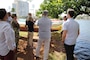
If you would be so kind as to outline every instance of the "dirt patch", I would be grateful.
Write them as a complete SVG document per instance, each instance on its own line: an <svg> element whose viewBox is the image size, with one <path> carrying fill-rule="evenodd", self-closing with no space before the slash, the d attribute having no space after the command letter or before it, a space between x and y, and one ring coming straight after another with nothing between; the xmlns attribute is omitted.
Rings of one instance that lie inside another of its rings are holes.
<svg viewBox="0 0 90 60"><path fill-rule="evenodd" d="M38 36L35 36L33 40L33 46L34 46L34 49L31 49L32 48L26 47L27 46L27 38L26 37L20 37L20 40L19 39L18 52L17 52L17 60L35 60L34 54L35 55L35 50L37 46ZM56 60L56 58L58 58L58 55L60 57L61 54L63 56L63 55L66 55L64 54L65 52L63 45L60 39L56 40L53 38L51 39L51 44L50 44L50 54L49 54L49 60ZM43 49L43 45L41 49L40 55L41 54L41 60L42 60L42 56L43 56L43 50L45 50ZM61 60L61 58L59 60ZM57 60L58 60L58 59Z"/></svg>

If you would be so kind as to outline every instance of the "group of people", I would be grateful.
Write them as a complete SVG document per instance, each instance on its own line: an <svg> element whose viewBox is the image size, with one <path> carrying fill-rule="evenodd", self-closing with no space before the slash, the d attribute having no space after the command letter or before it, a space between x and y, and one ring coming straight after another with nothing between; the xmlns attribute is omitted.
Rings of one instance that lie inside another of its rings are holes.
<svg viewBox="0 0 90 60"><path fill-rule="evenodd" d="M73 19L74 15L74 10L72 9L68 9L67 14L67 16L64 16L63 20L64 19L63 27L62 25L63 28L61 29L63 30L62 37L62 43L64 43L66 53L67 57L67 60L74 60L73 54L76 41L77 38L79 34L79 24ZM50 19L48 17L48 11L46 10L42 12L42 17L38 20L37 24L39 27L39 37L38 44L36 50L36 56L35 54L36 60L40 60L40 49L43 42L44 44L44 55L43 60L48 60L49 49L50 47L51 35L51 31L52 23ZM32 25L30 25L30 24L29 20L34 20L31 18L28 20L27 19L26 24L29 28L30 27L28 30L29 32L28 34L32 36L32 33L29 33L32 32L33 31L29 31L33 29L29 29L32 28L29 26L34 26L33 25L33 21L32 21ZM31 48L32 46L32 40L31 42L32 38L32 37L29 36L30 40L29 38L29 44ZM30 14L29 14L30 16L32 15Z"/></svg>
<svg viewBox="0 0 90 60"><path fill-rule="evenodd" d="M48 56L50 44L51 38L50 40L51 36L51 29L52 23L50 19L48 17L48 12L46 9L44 12L43 10L42 16L43 17L39 19L37 24L39 27L39 37L38 44L36 50L36 56L35 54L36 60L40 60L40 56L39 58L40 53L40 49L43 42L44 42L44 50L45 48L44 52L44 56L43 60L47 60L48 58ZM30 13L29 12L28 17L26 20L26 27L28 31L28 40L27 47L32 48L33 48L33 37L34 25L34 21L32 17L32 14Z"/></svg>
<svg viewBox="0 0 90 60"><path fill-rule="evenodd" d="M62 35L62 41L64 44L65 49L67 58L67 60L74 60L73 54L74 50L74 47L76 43L76 40L79 34L79 25L73 18L74 14L74 10L72 9L68 9L67 14L67 18L68 18L66 22L65 21L62 27L63 32Z"/></svg>
<svg viewBox="0 0 90 60"><path fill-rule="evenodd" d="M19 34L20 26L17 21L17 16L16 14L12 14L12 16L9 12L8 14L5 9L0 9L0 59L3 60L14 60L15 56L14 58L15 52L17 49L19 38ZM74 15L74 10L72 9L68 9L67 12L67 16L64 17L64 21L65 20L62 26L62 32L63 30L62 37L62 42L64 45L66 53L67 59L68 60L74 60L74 58L73 54L75 53L76 57L78 60L82 59L82 57L77 57L80 56L81 52L80 54L77 52L78 48L77 49L78 44L76 44L76 41L80 33L79 30L79 24L75 21L73 17ZM45 9L42 13L42 17L39 19L37 24L39 27L39 37L38 44L36 50L36 56L35 54L36 60L40 60L40 49L43 42L44 44L44 55L43 60L48 60L49 50L50 48L51 34L52 21L48 18L48 13L50 13L46 10ZM26 28L28 32L28 40L27 47L34 49L33 48L33 40L34 24L34 18L33 20L32 15L33 14L29 13L27 18L26 21ZM90 56L90 54L88 55L84 55L86 56ZM88 60L90 57L87 59ZM75 46L75 50L74 48ZM83 59L84 60L84 56Z"/></svg>
<svg viewBox="0 0 90 60"><path fill-rule="evenodd" d="M83 32L80 32L80 26L78 22L73 19L75 18L73 18L75 13L73 9L68 9L67 12L67 16L66 14L63 18L64 21L62 25L62 32L63 30L62 35L62 41L64 44L65 49L66 53L66 55L67 59L65 60L76 60L74 59L79 60L90 60L90 35L88 37L89 32L90 33L90 31L83 30ZM88 32L88 34L86 33Z"/></svg>
<svg viewBox="0 0 90 60"><path fill-rule="evenodd" d="M0 37L0 49L1 47L0 52L0 59L3 60L12 60L17 58L15 57L14 57L16 53L15 51L17 51L18 44L19 38L19 33L20 27L17 21L17 15L16 14L12 14L12 16L9 12L8 14L5 9L0 9L0 25L1 23L0 27L1 26L0 30L1 28ZM51 36L51 29L52 23L50 19L48 17L48 12L46 9L42 14L42 18L39 19L41 20L39 20L37 25L39 26L39 37L38 44L36 50L36 59L39 60L40 58L39 59L40 52L40 48L43 42L44 42L44 46L45 44L44 49L45 49L44 52L44 58L42 59L47 60L48 58L48 56L50 44L51 38L50 40ZM26 21L26 28L28 32L28 38L27 42L28 40L27 47L34 49L33 48L33 39L34 25L34 21L32 17L32 15L33 14L29 13L27 18Z"/></svg>

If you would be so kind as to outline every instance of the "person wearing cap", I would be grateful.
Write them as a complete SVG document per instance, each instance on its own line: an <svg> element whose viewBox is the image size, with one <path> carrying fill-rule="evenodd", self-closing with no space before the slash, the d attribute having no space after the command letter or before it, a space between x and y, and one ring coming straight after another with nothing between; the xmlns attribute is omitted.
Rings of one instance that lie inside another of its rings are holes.
<svg viewBox="0 0 90 60"><path fill-rule="evenodd" d="M0 59L3 60L14 60L14 53L16 48L15 39L15 34L9 23L7 21L8 17L7 13L5 9L0 9Z"/></svg>
<svg viewBox="0 0 90 60"><path fill-rule="evenodd" d="M48 58L49 51L51 38L51 29L52 23L50 19L48 17L48 11L46 9L44 12L43 10L42 16L39 20L37 25L39 26L39 37L38 44L36 50L36 60L39 60L40 50L40 49L42 45L43 42L44 44L44 55L43 60L47 60Z"/></svg>
<svg viewBox="0 0 90 60"><path fill-rule="evenodd" d="M66 22L64 23L62 28L63 32L62 35L62 41L64 44L65 50L66 52L67 60L74 60L73 54L74 50L74 47L76 43L76 40L79 34L79 25L73 18L74 14L74 10L73 9L69 9L67 12L67 18L68 18Z"/></svg>

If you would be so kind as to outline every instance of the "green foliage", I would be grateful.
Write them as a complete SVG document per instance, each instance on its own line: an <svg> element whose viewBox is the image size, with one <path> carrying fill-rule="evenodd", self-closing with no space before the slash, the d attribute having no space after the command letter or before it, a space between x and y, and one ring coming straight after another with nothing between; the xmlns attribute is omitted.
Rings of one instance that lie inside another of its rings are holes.
<svg viewBox="0 0 90 60"><path fill-rule="evenodd" d="M42 12L44 10L48 10L49 11L49 15L53 18L58 18L58 15L65 11L67 11L68 8L73 8L75 11L75 17L79 14L85 13L86 14L90 15L90 1L88 0L44 0L44 1L40 6L40 11L39 12ZM40 13L38 13L38 14L39 14Z"/></svg>
<svg viewBox="0 0 90 60"><path fill-rule="evenodd" d="M36 16L41 17L42 12L40 9L38 11L37 9Z"/></svg>
<svg viewBox="0 0 90 60"><path fill-rule="evenodd" d="M53 18L58 18L58 14L62 12L59 8L61 6L62 2L61 0L56 1L58 0L43 0L45 1L41 4L40 8L41 7L40 9L42 10L40 11L47 10L49 11L49 15Z"/></svg>
<svg viewBox="0 0 90 60"><path fill-rule="evenodd" d="M90 11L87 9L90 8L89 4L90 6L90 1L88 0L66 0L68 1L63 0L63 6L62 10L63 8L65 12L68 8L73 8L75 11L75 17L80 14L84 13L89 15Z"/></svg>
<svg viewBox="0 0 90 60"><path fill-rule="evenodd" d="M13 8L12 7L11 12L15 12L15 8Z"/></svg>

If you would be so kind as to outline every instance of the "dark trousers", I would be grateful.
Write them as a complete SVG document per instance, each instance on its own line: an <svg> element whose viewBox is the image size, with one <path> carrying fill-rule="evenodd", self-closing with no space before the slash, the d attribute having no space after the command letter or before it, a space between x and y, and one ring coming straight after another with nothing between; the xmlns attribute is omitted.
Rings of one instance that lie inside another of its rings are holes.
<svg viewBox="0 0 90 60"><path fill-rule="evenodd" d="M74 46L76 45L68 45L64 44L64 45L66 52L67 60L74 60L73 52L74 50Z"/></svg>
<svg viewBox="0 0 90 60"><path fill-rule="evenodd" d="M14 60L14 53L15 52L11 51L5 56L0 56L0 59L3 60Z"/></svg>

